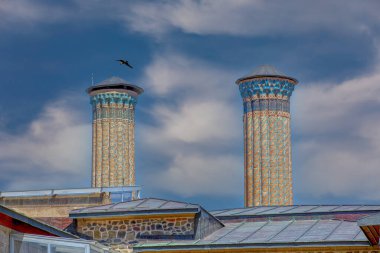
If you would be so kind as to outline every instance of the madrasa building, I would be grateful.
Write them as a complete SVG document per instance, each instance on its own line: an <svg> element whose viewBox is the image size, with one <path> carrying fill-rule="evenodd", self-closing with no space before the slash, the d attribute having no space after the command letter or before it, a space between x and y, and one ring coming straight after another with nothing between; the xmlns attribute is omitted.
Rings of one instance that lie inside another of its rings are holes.
<svg viewBox="0 0 380 253"><path fill-rule="evenodd" d="M259 252L275 253L284 252L343 253L379 253L380 221L380 205L293 205L290 98L298 82L295 78L282 74L272 67L264 65L236 81L243 101L244 165L244 207L221 210L207 210L198 204L157 198L140 198L141 187L136 185L135 174L135 110L138 97L144 90L117 77L113 77L88 88L92 109L92 171L91 188L41 190L10 192L0 192L0 253L103 253L132 252L151 253L156 252L191 253Z"/></svg>

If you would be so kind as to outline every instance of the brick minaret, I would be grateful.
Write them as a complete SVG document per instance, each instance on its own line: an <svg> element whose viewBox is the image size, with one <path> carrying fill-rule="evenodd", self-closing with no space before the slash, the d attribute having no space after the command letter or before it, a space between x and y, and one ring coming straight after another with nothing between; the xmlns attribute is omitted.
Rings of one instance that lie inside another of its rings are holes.
<svg viewBox="0 0 380 253"><path fill-rule="evenodd" d="M283 75L271 66L265 65L259 67L249 75L241 78L236 81L243 99L244 111L244 139L245 195L245 206L293 205L291 145L290 116L290 97L294 88L298 81L294 78Z"/></svg>
<svg viewBox="0 0 380 253"><path fill-rule="evenodd" d="M135 152L134 129L135 123L134 118L137 96L143 92L142 88L128 83L122 79L117 77L113 77L86 89L90 96L93 112L92 137L92 187L111 187L118 186L135 185Z"/></svg>

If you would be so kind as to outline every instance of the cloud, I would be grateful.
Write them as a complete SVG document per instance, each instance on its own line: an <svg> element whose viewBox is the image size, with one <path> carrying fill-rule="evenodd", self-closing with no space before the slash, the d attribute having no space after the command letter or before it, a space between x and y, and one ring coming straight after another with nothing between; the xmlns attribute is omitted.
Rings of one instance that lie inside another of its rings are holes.
<svg viewBox="0 0 380 253"><path fill-rule="evenodd" d="M62 21L70 14L62 6L43 3L44 2L32 1L27 1L23 0L17 1L2 0L0 3L0 28L13 29L15 24L21 24L25 27L29 27L41 22L46 23L53 23L58 21Z"/></svg>
<svg viewBox="0 0 380 253"><path fill-rule="evenodd" d="M2 174L1 181L5 184L7 189L16 189L18 190L32 188L36 189L50 187L55 188L82 185L85 178L89 177L90 167L89 163L90 159L91 127L88 123L83 121L83 116L79 111L75 109L75 100L71 98L62 98L57 101L47 104L38 117L31 122L24 133L10 134L4 129L0 131L0 166Z"/></svg>
<svg viewBox="0 0 380 253"><path fill-rule="evenodd" d="M296 190L301 196L313 196L319 198L327 196L342 197L348 197L355 199L380 200L380 193L376 176L379 170L380 158L380 133L379 129L380 121L380 114L378 110L380 106L380 100L378 95L380 91L380 74L377 68L373 73L339 83L301 85L295 90L296 96L293 102L294 134L298 135L293 156L296 161L295 173L297 173Z"/></svg>
<svg viewBox="0 0 380 253"><path fill-rule="evenodd" d="M190 57L172 53L167 53L155 57L153 62L146 68L145 79L141 82L147 85L147 95L157 98L150 108L148 115L152 120L154 124L139 126L142 134L141 139L144 154L152 154L157 157L165 157L167 163L155 164L154 170L144 173L145 184L156 189L178 194L182 196L209 195L238 195L242 187L242 157L234 142L240 137L242 131L239 122L241 118L241 112L238 89L231 78L237 76L230 71Z"/></svg>
<svg viewBox="0 0 380 253"><path fill-rule="evenodd" d="M189 98L180 103L176 109L170 107L163 104L158 105L154 107L152 112L160 127L160 135L175 139L182 142L191 143L207 142L212 141L216 142L232 140L236 137L236 131L231 131L231 129L236 129L238 126L238 122L229 121L228 119L234 118L235 111L226 103L222 101L212 100L195 101L195 100Z"/></svg>
<svg viewBox="0 0 380 253"><path fill-rule="evenodd" d="M175 157L174 156L169 168L156 175L154 180L159 181L161 190L168 191L172 193L176 193L186 197L197 195L220 196L240 196L243 190L241 172L242 171L240 157L235 155L224 154L210 155L193 152L189 154L179 152Z"/></svg>
<svg viewBox="0 0 380 253"><path fill-rule="evenodd" d="M94 25L98 20L119 21L117 13L123 10L128 10L129 4L124 1L114 2L113 3L95 0L90 2L89 1L71 0L63 2L59 1L36 1L20 0L16 1L6 0L0 0L0 29L20 31L29 31L30 28L34 28L43 25L60 23L69 24L73 24L77 27L84 26L88 24Z"/></svg>
<svg viewBox="0 0 380 253"><path fill-rule="evenodd" d="M214 1L210 0L150 1L127 2L122 0L109 2L97 1L86 2L77 0L68 1L64 3L47 1L28 1L24 0L14 1L2 0L0 6L0 28L12 28L15 24L19 24L18 29L23 29L38 24L49 24L58 22L85 25L89 23L94 25L94 21L109 21L113 24L124 26L129 30L163 38L165 34L178 30L185 33L203 35L215 34L245 36L261 36L284 35L326 31L334 33L360 33L371 34L378 26L380 19L377 10L380 6L377 1L350 1L340 0L329 2L294 0L290 1L240 0L231 1L227 0Z"/></svg>
<svg viewBox="0 0 380 253"><path fill-rule="evenodd" d="M220 34L254 36L281 34L290 34L307 33L311 31L356 32L369 32L376 27L380 19L376 11L380 6L377 1L343 1L325 2L296 0L290 1L239 0L235 1L222 0L218 1L207 0L193 1L183 1L174 2L166 1L140 2L130 7L130 11L123 16L132 30L153 35L161 35L174 30L179 30L183 32L203 35L210 34Z"/></svg>

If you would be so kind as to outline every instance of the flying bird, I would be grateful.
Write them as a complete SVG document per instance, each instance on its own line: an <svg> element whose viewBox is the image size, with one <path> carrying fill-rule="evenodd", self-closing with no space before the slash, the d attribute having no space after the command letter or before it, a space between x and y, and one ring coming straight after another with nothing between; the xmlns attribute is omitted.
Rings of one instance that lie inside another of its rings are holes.
<svg viewBox="0 0 380 253"><path fill-rule="evenodd" d="M121 63L120 64L128 66L130 68L134 68L129 64L130 63L126 60L118 59L120 60L115 60Z"/></svg>

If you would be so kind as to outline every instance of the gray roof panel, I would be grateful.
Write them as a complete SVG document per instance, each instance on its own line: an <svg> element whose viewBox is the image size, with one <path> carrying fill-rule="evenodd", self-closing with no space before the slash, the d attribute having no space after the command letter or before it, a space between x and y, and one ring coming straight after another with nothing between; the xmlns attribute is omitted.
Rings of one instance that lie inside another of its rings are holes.
<svg viewBox="0 0 380 253"><path fill-rule="evenodd" d="M235 214L237 215L257 215L261 213L270 211L277 208L278 207L268 206L260 206L262 207L250 208L245 208L247 209L243 211L239 210L240 211Z"/></svg>
<svg viewBox="0 0 380 253"><path fill-rule="evenodd" d="M272 237L271 242L280 242L295 241L308 231L309 229L315 225L318 221L312 220L297 220L299 221L294 221L290 223L288 227L287 227L280 233L273 238Z"/></svg>
<svg viewBox="0 0 380 253"><path fill-rule="evenodd" d="M201 207L198 205L182 202L166 200L162 199L150 198L144 198L146 199L141 199L124 202L113 204L91 207L73 210L70 213L70 217L74 218L79 216L83 217L87 215L98 214L96 215L102 214L106 215L107 213L111 214L125 214L139 212L137 213L141 213L148 212L146 213L159 212L174 212L178 211L185 212L187 211L192 212L198 211Z"/></svg>
<svg viewBox="0 0 380 253"><path fill-rule="evenodd" d="M354 239L359 232L361 231L360 227L355 223L357 222L342 222L335 230L327 239L328 240L333 241L337 241L354 240Z"/></svg>
<svg viewBox="0 0 380 253"><path fill-rule="evenodd" d="M263 206L257 207L241 208L221 210L212 211L211 214L219 218L226 217L232 218L237 217L243 217L247 216L256 217L277 216L286 215L328 215L336 213L348 213L352 212L357 213L373 213L380 210L380 205L303 205L299 206Z"/></svg>
<svg viewBox="0 0 380 253"><path fill-rule="evenodd" d="M332 211L335 211L333 212L344 211L353 211L358 210L361 206L354 205L350 206L348 205L346 206L345 204L344 206L340 206Z"/></svg>
<svg viewBox="0 0 380 253"><path fill-rule="evenodd" d="M333 206L327 205L322 205L320 206L319 206L313 209L308 211L308 212L312 213L325 212L329 212L336 209L337 208L341 206L335 205L331 205Z"/></svg>
<svg viewBox="0 0 380 253"><path fill-rule="evenodd" d="M275 236L288 226L292 221L276 221L274 222L270 221L258 231L243 241L246 243L253 243L268 242Z"/></svg>
<svg viewBox="0 0 380 253"><path fill-rule="evenodd" d="M143 247L152 247L156 249L163 247L167 248L180 246L188 249L194 247L221 247L225 248L232 247L239 247L239 245L254 247L267 247L271 245L282 245L282 247L299 245L304 243L310 245L369 245L368 240L355 222L332 220L321 220L315 219L313 220L298 220L255 222L228 223L222 228L201 240L192 240L179 242L175 241L163 245L154 240L139 244L136 248Z"/></svg>
<svg viewBox="0 0 380 253"><path fill-rule="evenodd" d="M300 241L309 242L313 241L314 242L318 241L322 241L329 237L341 222L342 221L330 220L318 220L316 224L302 235L302 236L295 241Z"/></svg>
<svg viewBox="0 0 380 253"><path fill-rule="evenodd" d="M284 213L284 212L293 210L297 207L293 206L285 206L281 207L277 207L264 212L261 212L260 215L271 214L269 215L276 214Z"/></svg>
<svg viewBox="0 0 380 253"><path fill-rule="evenodd" d="M282 212L283 214L292 213L306 213L311 210L318 207L319 206L297 206L296 208L292 209Z"/></svg>

